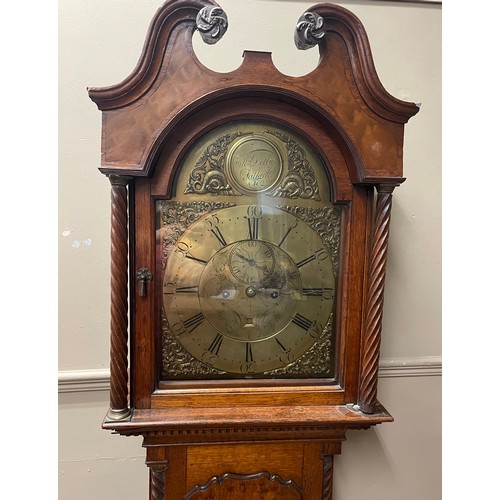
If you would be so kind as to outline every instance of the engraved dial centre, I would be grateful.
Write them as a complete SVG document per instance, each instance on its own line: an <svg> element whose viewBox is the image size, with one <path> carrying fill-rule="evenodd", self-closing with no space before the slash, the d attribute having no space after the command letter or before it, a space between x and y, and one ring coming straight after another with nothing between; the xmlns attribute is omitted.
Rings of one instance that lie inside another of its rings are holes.
<svg viewBox="0 0 500 500"><path fill-rule="evenodd" d="M288 324L300 305L301 297L301 281L295 265L288 255L277 247L264 241L243 240L227 246L218 251L207 264L201 275L199 286L201 308L206 319L222 335L242 342L263 340L274 336Z"/></svg>

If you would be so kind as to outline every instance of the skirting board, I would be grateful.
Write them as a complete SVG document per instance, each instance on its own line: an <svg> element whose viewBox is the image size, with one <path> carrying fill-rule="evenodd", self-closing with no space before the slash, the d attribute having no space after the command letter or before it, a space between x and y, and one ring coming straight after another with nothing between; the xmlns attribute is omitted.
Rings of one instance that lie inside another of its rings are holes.
<svg viewBox="0 0 500 500"><path fill-rule="evenodd" d="M441 356L424 356L422 357L396 358L382 359L380 363L379 372L379 378L397 377L442 376L442 360ZM90 370L81 370L59 371L58 378L58 393L64 393L98 391L105 391L109 390L109 369L94 369Z"/></svg>

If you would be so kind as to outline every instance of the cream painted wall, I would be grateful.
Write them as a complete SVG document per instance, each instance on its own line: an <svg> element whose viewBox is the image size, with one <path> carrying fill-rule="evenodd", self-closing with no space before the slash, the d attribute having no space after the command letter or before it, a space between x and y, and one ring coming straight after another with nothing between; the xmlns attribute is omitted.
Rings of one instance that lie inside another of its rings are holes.
<svg viewBox="0 0 500 500"><path fill-rule="evenodd" d="M352 433L343 447L343 454L336 459L335 496L336 500L356 500L369 492L373 499L436 500L440 498L441 304L441 5L418 3L352 0L339 3L359 16L367 31L379 77L389 93L401 99L422 103L421 111L406 126L404 168L407 181L395 191L387 277L382 350L383 366L379 397L396 418L396 422L366 432ZM107 407L106 381L109 349L109 182L99 171L101 114L87 96L86 87L114 85L128 76L137 63L151 18L161 4L161 0L63 0L59 6L59 362L60 377L59 470L60 500L134 500L147 497L147 471L140 439L113 436L99 429ZM195 34L195 49L200 59L214 70L227 71L239 66L244 49L271 51L276 67L286 74L301 75L315 68L318 51L297 52L293 44L293 29L299 16L317 2L269 0L219 0L228 15L231 28L216 46L208 47Z"/></svg>

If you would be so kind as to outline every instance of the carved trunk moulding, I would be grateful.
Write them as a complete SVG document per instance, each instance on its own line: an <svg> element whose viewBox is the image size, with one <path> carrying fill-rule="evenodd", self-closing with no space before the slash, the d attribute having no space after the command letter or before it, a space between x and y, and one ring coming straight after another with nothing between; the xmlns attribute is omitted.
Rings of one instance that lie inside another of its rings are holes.
<svg viewBox="0 0 500 500"><path fill-rule="evenodd" d="M318 45L321 57L317 69L302 77L283 76L274 66L269 53L245 51L241 67L224 75L208 69L198 61L192 47L192 35L197 29L207 44L217 43L231 24L222 8L210 0L169 0L157 11L150 25L141 57L133 73L118 85L87 90L102 114L101 171L111 182L111 308L110 407L102 426L123 435L143 435L150 475L149 499L328 499L332 497L334 456L339 454L347 430L362 429L394 420L376 397L392 191L404 181L402 164L404 124L419 111L417 105L390 96L377 78L366 33L359 19L346 9L329 3L313 6L296 21L295 42L300 51Z"/></svg>
<svg viewBox="0 0 500 500"><path fill-rule="evenodd" d="M261 472L247 475L243 475L228 473L212 478L204 485L194 487L184 498L187 500L192 499L225 498L229 499L240 498L250 498L299 499L303 498L301 489L291 480L286 481L276 475L272 475L267 472Z"/></svg>

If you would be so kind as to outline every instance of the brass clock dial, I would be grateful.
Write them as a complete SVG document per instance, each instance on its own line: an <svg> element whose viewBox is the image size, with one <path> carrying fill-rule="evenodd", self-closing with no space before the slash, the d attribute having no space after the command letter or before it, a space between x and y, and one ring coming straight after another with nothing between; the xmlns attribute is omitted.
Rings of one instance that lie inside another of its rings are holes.
<svg viewBox="0 0 500 500"><path fill-rule="evenodd" d="M329 320L334 301L334 273L331 254L318 235L308 224L286 211L264 205L240 205L211 212L190 226L178 239L165 267L163 283L163 305L172 333L187 352L199 361L224 372L243 375L259 374L285 366L300 357L314 345Z"/></svg>
<svg viewBox="0 0 500 500"><path fill-rule="evenodd" d="M161 323L162 337L162 375L165 380L244 377L281 378L335 377L336 324L333 318L337 305L335 290L339 266L341 208L331 203L331 184L318 151L298 133L273 122L248 119L227 122L206 132L187 151L179 164L171 200L157 200L157 239L162 291Z"/></svg>

